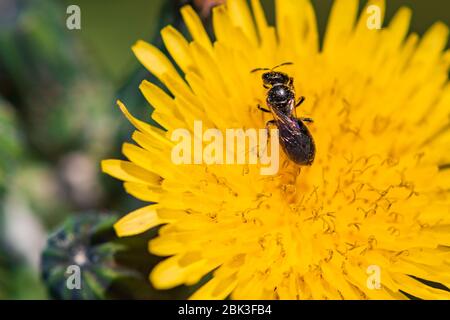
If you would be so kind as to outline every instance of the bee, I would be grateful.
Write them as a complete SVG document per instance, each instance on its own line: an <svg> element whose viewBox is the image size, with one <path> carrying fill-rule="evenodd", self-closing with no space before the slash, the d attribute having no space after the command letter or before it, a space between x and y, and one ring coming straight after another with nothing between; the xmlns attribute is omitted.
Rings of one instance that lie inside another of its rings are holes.
<svg viewBox="0 0 450 320"><path fill-rule="evenodd" d="M263 88L268 89L266 101L269 110L258 105L258 109L264 112L272 114L274 119L267 122L266 129L275 124L279 131L279 141L283 150L290 160L299 165L308 166L312 164L314 160L316 150L313 138L305 123L312 123L313 119L303 117L297 118L295 110L305 101L305 97L301 96L296 100L294 88L294 79L284 72L274 71L279 67L292 64L290 61L271 68L258 68L251 71L252 73L260 71L267 71L262 74Z"/></svg>

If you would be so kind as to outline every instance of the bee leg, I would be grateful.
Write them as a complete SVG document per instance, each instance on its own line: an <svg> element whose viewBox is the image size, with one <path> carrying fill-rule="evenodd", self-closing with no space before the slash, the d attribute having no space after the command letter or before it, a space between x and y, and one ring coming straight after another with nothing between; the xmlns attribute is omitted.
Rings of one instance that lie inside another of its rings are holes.
<svg viewBox="0 0 450 320"><path fill-rule="evenodd" d="M303 96L301 96L297 102L295 106L295 108L296 108L302 104L305 100L305 97Z"/></svg>
<svg viewBox="0 0 450 320"><path fill-rule="evenodd" d="M289 79L289 87L293 88L294 86L294 79L295 78L291 77Z"/></svg>
<svg viewBox="0 0 450 320"><path fill-rule="evenodd" d="M258 103L257 108L263 112L267 113L271 113L271 111L262 107L261 108L261 104L260 106Z"/></svg>
<svg viewBox="0 0 450 320"><path fill-rule="evenodd" d="M315 121L311 118L307 117L302 117L298 119L304 122L312 123Z"/></svg>
<svg viewBox="0 0 450 320"><path fill-rule="evenodd" d="M272 125L275 125L276 123L276 121L274 120L269 120L268 122L267 120L266 127L267 128Z"/></svg>
<svg viewBox="0 0 450 320"><path fill-rule="evenodd" d="M266 125L266 129L268 134L268 138L270 138L270 126L274 126L276 123L276 121L274 120L271 120L267 121Z"/></svg>
<svg viewBox="0 0 450 320"><path fill-rule="evenodd" d="M269 120L268 122L267 120L266 126L265 128L267 132L267 136L266 147L266 149L269 142L270 138L270 128L268 128L272 125L275 125L276 121L274 120ZM261 151L259 148L258 150L258 157L260 157L260 153ZM266 150L262 151L265 152L265 151Z"/></svg>
<svg viewBox="0 0 450 320"><path fill-rule="evenodd" d="M265 85L264 83L263 87L266 89L270 89L272 87L269 85Z"/></svg>

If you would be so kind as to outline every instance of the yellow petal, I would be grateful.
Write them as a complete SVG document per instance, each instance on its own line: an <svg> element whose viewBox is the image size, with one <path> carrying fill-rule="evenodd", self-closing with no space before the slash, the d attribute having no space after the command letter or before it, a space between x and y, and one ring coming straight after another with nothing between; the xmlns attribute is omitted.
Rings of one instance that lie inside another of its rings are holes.
<svg viewBox="0 0 450 320"><path fill-rule="evenodd" d="M172 238L167 236L163 237L160 236L151 240L149 243L149 251L154 254L160 256L169 256L182 253L186 249L183 243Z"/></svg>
<svg viewBox="0 0 450 320"><path fill-rule="evenodd" d="M187 284L192 285L198 281L206 274L217 266L217 263L213 262L208 262L203 259L198 259L198 257L191 256L188 254L182 254L168 258L158 264L152 271L150 275L150 280L156 289L169 289L182 284Z"/></svg>
<svg viewBox="0 0 450 320"><path fill-rule="evenodd" d="M449 30L447 26L443 23L437 22L426 32L421 41L411 64L425 62L427 66L431 66L435 61L441 54L445 48L448 42Z"/></svg>
<svg viewBox="0 0 450 320"><path fill-rule="evenodd" d="M333 53L348 42L351 33L354 27L358 9L358 0L340 0L334 2L329 19L326 31L324 43L324 52L333 55Z"/></svg>
<svg viewBox="0 0 450 320"><path fill-rule="evenodd" d="M124 217L119 220L114 226L117 234L120 237L136 235L144 232L148 230L165 222L159 218L156 211L157 207L154 205L150 205L134 211L128 214Z"/></svg>
<svg viewBox="0 0 450 320"><path fill-rule="evenodd" d="M155 140L155 143L159 143L170 146L173 144L164 136L166 135L165 131L158 128L152 126L132 116L129 112L125 106L121 101L117 101L117 103L123 113L126 117L136 128L150 137Z"/></svg>
<svg viewBox="0 0 450 320"><path fill-rule="evenodd" d="M412 10L406 7L401 7L397 12L394 17L391 21L388 28L391 33L389 38L385 40L392 42L391 43L395 44L395 47L398 47L405 38L407 34L412 14Z"/></svg>
<svg viewBox="0 0 450 320"><path fill-rule="evenodd" d="M124 187L127 193L131 195L140 200L150 202L158 202L161 193L161 189L149 187L148 185L136 183L129 182L125 182L127 183L124 183Z"/></svg>
<svg viewBox="0 0 450 320"><path fill-rule="evenodd" d="M159 49L152 45L144 41L140 40L132 48L134 53L143 66L147 68L154 75L159 78L164 74L168 74L172 76L179 76L176 70L170 61Z"/></svg>
<svg viewBox="0 0 450 320"><path fill-rule="evenodd" d="M268 34L267 33L269 26L266 19L264 11L261 4L260 0L251 0L251 2L253 13L255 17L255 20L258 31L260 38L261 41L264 41L264 37Z"/></svg>
<svg viewBox="0 0 450 320"><path fill-rule="evenodd" d="M163 28L161 32L162 38L167 49L170 54L180 67L185 73L191 70L195 70L195 66L192 60L192 58L189 52L189 46L187 41L181 33L177 30L171 26L166 26L168 27Z"/></svg>
<svg viewBox="0 0 450 320"><path fill-rule="evenodd" d="M259 36L259 40L263 47L265 52L274 52L276 47L276 35L275 28L268 25L263 9L261 5L260 0L252 0L251 3Z"/></svg>
<svg viewBox="0 0 450 320"><path fill-rule="evenodd" d="M246 1L242 0L228 0L226 4L228 9L228 13L231 20L234 25L242 29L244 33L250 42L256 47L257 42L255 26L250 12Z"/></svg>
<svg viewBox="0 0 450 320"><path fill-rule="evenodd" d="M208 35L199 17L195 11L191 6L184 6L181 10L182 17L185 22L188 29L193 39L201 45L208 51L212 51L212 45Z"/></svg>
<svg viewBox="0 0 450 320"><path fill-rule="evenodd" d="M219 278L215 277L209 281L194 293L189 299L192 300L221 300L225 299L229 295L230 295L232 291L235 287L237 283L234 275L227 278Z"/></svg>
<svg viewBox="0 0 450 320"><path fill-rule="evenodd" d="M430 287L415 279L407 275L401 274L393 274L392 276L393 280L397 282L398 285L401 290L416 297L421 299L440 300L450 300L450 292L443 290Z"/></svg>
<svg viewBox="0 0 450 320"><path fill-rule="evenodd" d="M291 52L299 56L305 57L318 51L319 42L318 38L317 25L314 10L309 0L280 0L276 2L276 13L278 37L280 40L280 45L283 51ZM298 39L295 41L292 39Z"/></svg>
<svg viewBox="0 0 450 320"><path fill-rule="evenodd" d="M172 98L167 95L164 91L157 86L145 80L144 80L139 87L141 91L146 99L155 109L152 118L156 121L162 126L168 130L171 131L177 128L182 128L186 126L181 119L184 117L178 111L174 102ZM161 121L161 118L167 119L167 121Z"/></svg>
<svg viewBox="0 0 450 320"><path fill-rule="evenodd" d="M158 172L160 178L148 181L147 184L159 185L161 178L166 178L174 177L180 174L180 170L175 166L173 165L169 151L165 148L163 149L159 149L152 146L152 141L142 134L135 132L133 135L133 139L145 149L142 149L134 145L127 143L124 144L122 150L127 158L152 172ZM156 157L159 161L154 161Z"/></svg>
<svg viewBox="0 0 450 320"><path fill-rule="evenodd" d="M214 34L216 37L217 41L222 42L229 42L230 36L230 29L231 24L230 19L227 14L227 11L225 5L219 5L221 6L214 7L212 11L213 12L212 19L212 23L214 30Z"/></svg>
<svg viewBox="0 0 450 320"><path fill-rule="evenodd" d="M124 181L141 183L149 185L158 185L161 179L159 175L148 171L137 165L133 163L126 161L110 159L111 160L102 160L101 165L102 171L116 178Z"/></svg>

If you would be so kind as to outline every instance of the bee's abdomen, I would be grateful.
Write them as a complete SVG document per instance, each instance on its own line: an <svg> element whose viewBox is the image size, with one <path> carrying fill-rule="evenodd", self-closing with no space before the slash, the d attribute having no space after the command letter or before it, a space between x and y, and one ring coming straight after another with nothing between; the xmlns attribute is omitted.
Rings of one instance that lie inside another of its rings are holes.
<svg viewBox="0 0 450 320"><path fill-rule="evenodd" d="M279 139L283 150L291 161L292 161L299 165L310 165L313 163L315 156L315 144L311 134L305 125L299 120L293 119L287 123L280 123L278 127L279 129Z"/></svg>

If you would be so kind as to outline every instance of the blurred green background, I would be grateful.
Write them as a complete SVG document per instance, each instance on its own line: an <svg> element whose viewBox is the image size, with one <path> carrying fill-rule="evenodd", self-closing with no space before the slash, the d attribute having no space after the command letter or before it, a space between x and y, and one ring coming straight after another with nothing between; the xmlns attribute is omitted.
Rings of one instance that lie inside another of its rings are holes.
<svg viewBox="0 0 450 320"><path fill-rule="evenodd" d="M128 298L146 299L186 298L195 288L182 288L161 292L154 290L146 279L152 266L161 259L147 254L147 241L157 233L154 229L143 235L126 239L116 239L111 226L118 217L143 205L123 192L120 182L100 173L99 160L106 158L119 158L121 144L130 139L132 128L122 116L115 104L117 98L122 99L135 115L148 118L149 108L137 89L143 78L154 80L135 59L130 48L137 39L144 39L162 47L158 30L170 23L184 31L178 12L178 8L191 0L0 0L0 299L83 299ZM405 5L414 10L411 30L422 34L438 19L450 25L450 2L441 0L388 0L387 15L388 21L399 7ZM68 291L65 285L67 265L79 263L83 271L83 290ZM81 30L68 30L65 25L67 16L66 7L76 3L81 9ZM314 0L322 36L333 0ZM270 18L273 23L273 0L262 0ZM196 8L209 1L195 0Z"/></svg>

